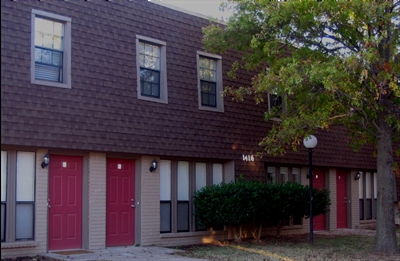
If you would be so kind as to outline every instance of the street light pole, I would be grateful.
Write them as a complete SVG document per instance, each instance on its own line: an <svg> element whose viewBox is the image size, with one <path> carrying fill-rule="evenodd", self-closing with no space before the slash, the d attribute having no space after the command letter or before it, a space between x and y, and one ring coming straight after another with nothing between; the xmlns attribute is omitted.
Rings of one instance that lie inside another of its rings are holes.
<svg viewBox="0 0 400 261"><path fill-rule="evenodd" d="M312 157L312 150L317 144L317 139L315 136L311 135L304 138L303 141L304 146L308 149L309 153L309 172L308 176L309 180L310 196L310 243L312 246L313 242L313 184Z"/></svg>
<svg viewBox="0 0 400 261"><path fill-rule="evenodd" d="M312 166L312 148L310 148L308 149L309 153L309 172L308 176L309 178L310 196L310 243L312 246L313 242L313 185Z"/></svg>

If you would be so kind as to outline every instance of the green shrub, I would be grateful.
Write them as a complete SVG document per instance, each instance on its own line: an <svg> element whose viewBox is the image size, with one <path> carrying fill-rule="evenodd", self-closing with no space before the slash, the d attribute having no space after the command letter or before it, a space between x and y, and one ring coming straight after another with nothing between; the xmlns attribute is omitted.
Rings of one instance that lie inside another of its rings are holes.
<svg viewBox="0 0 400 261"><path fill-rule="evenodd" d="M314 217L325 213L328 211L328 207L331 203L330 198L330 194L329 190L325 188L319 189L314 187L313 190L313 215ZM304 211L305 218L309 218L310 211L309 198L309 187L308 185L304 187L308 192L308 204L307 204L305 212Z"/></svg>
<svg viewBox="0 0 400 261"><path fill-rule="evenodd" d="M329 195L330 194L328 189L324 188L321 189L313 188L313 216L318 216L318 215L326 213L328 211L328 207L331 203ZM308 185L306 189L309 189ZM308 205L308 209L309 211L309 207Z"/></svg>
<svg viewBox="0 0 400 261"><path fill-rule="evenodd" d="M251 181L240 179L238 182L224 183L217 185L205 187L194 193L194 198L196 222L202 226L211 227L225 226L229 225L240 230L240 239L242 236L242 226L250 223L255 224L258 228L259 232L257 237L259 238L263 225L276 226L277 230L277 235L279 235L283 227L294 217L308 217L310 200L309 187L296 183L267 183ZM329 191L325 189L320 189L313 188L313 214L316 216L325 212L330 204Z"/></svg>
<svg viewBox="0 0 400 261"><path fill-rule="evenodd" d="M196 218L198 224L208 227L212 227L224 225L239 225L251 221L262 218L263 210L261 207L262 202L259 202L261 189L262 183L250 181L241 181L236 183L223 183L216 185L205 187L194 193L194 199Z"/></svg>
<svg viewBox="0 0 400 261"><path fill-rule="evenodd" d="M309 205L309 190L304 186L298 183L287 182L282 184L280 183L275 183L269 184L269 193L266 206L269 211L269 215L266 216L266 220L268 225L272 226L272 225L276 226L277 230L276 236L279 236L282 229L286 224L288 224L293 217L303 217L305 214L307 209L307 205Z"/></svg>

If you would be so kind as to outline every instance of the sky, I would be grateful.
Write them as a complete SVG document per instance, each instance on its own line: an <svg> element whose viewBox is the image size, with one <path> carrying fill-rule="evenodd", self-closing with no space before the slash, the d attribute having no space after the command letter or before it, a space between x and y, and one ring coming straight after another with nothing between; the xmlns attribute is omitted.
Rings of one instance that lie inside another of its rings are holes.
<svg viewBox="0 0 400 261"><path fill-rule="evenodd" d="M185 9L192 12L199 13L206 16L210 16L219 19L223 18L224 19L228 18L231 13L229 10L223 12L219 10L219 5L220 7L221 0L167 0L157 0L160 2L178 7L182 9Z"/></svg>

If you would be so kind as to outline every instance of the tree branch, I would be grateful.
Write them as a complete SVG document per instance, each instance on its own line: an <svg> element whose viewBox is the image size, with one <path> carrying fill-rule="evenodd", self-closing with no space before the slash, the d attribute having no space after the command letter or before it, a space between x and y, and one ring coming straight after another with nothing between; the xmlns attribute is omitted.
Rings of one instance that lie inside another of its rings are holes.
<svg viewBox="0 0 400 261"><path fill-rule="evenodd" d="M327 119L331 121L339 118L343 118L347 117L351 114L349 111L349 113L337 115L335 116L333 116Z"/></svg>

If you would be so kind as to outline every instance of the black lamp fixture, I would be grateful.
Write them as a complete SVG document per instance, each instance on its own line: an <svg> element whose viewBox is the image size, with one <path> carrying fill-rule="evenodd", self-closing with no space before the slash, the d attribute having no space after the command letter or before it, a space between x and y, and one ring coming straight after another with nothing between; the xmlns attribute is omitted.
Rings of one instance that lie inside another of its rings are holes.
<svg viewBox="0 0 400 261"><path fill-rule="evenodd" d="M149 170L151 171L149 172L152 172L156 170L158 165L158 163L156 159L154 159L151 164L151 166Z"/></svg>
<svg viewBox="0 0 400 261"><path fill-rule="evenodd" d="M360 171L358 171L355 176L354 179L355 180L359 180L361 176L361 175Z"/></svg>
<svg viewBox="0 0 400 261"><path fill-rule="evenodd" d="M303 145L308 149L309 153L309 172L308 176L309 180L310 196L310 243L312 246L313 242L313 184L312 157L312 152L313 148L315 148L317 144L317 139L314 135L309 135L303 139Z"/></svg>
<svg viewBox="0 0 400 261"><path fill-rule="evenodd" d="M43 158L43 162L41 163L41 167L44 168L45 168L49 165L50 159L50 155L47 153L46 153Z"/></svg>

